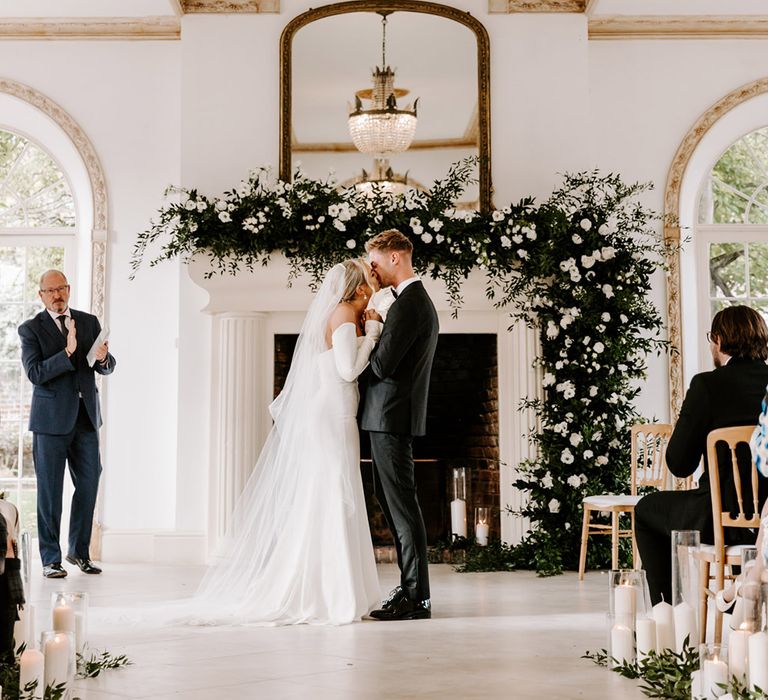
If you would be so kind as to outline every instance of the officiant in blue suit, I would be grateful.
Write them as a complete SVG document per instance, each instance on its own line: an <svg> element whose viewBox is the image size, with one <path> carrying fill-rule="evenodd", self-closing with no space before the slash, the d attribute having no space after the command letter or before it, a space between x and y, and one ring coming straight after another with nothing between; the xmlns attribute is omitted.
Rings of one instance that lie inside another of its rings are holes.
<svg viewBox="0 0 768 700"><path fill-rule="evenodd" d="M86 357L102 331L99 322L94 315L69 308L70 286L64 274L57 270L48 270L40 277L39 294L46 309L23 323L18 330L21 339L22 361L26 374L33 386L29 428L33 433L33 454L37 483L37 515L39 544L44 577L61 578L66 576L59 543L64 473L67 464L75 489L71 506L67 561L79 567L84 573L97 574L102 572L90 559L89 547L101 468L98 431L102 423L95 374L109 375L117 365L105 341L95 347L95 360L91 367Z"/></svg>

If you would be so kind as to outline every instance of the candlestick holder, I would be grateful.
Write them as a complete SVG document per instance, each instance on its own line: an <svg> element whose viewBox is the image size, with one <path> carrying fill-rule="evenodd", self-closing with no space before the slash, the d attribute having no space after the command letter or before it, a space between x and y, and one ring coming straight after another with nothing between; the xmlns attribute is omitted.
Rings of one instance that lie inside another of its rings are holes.
<svg viewBox="0 0 768 700"><path fill-rule="evenodd" d="M451 531L452 535L464 538L467 537L466 487L466 468L463 467L453 468L453 499L451 502Z"/></svg>
<svg viewBox="0 0 768 700"><path fill-rule="evenodd" d="M489 540L490 522L490 509L487 507L475 507L475 536L477 543L481 546L487 546Z"/></svg>
<svg viewBox="0 0 768 700"><path fill-rule="evenodd" d="M710 700L715 700L726 692L719 684L727 684L729 679L729 673L725 648L718 644L700 644L699 649L699 669L700 697Z"/></svg>
<svg viewBox="0 0 768 700"><path fill-rule="evenodd" d="M698 628L698 596L699 590L698 563L694 557L700 546L700 531L684 531L672 530L672 603L674 614L676 651L680 654L687 638L689 646L695 647L699 639Z"/></svg>
<svg viewBox="0 0 768 700"><path fill-rule="evenodd" d="M74 633L76 652L82 654L87 641L88 619L88 610L89 598L88 593L82 592L59 591L52 594L51 598L52 626L54 630Z"/></svg>
<svg viewBox="0 0 768 700"><path fill-rule="evenodd" d="M42 631L40 648L44 656L44 687L53 687L60 684L65 684L64 700L71 698L76 669L75 636L73 632L65 632L52 630Z"/></svg>

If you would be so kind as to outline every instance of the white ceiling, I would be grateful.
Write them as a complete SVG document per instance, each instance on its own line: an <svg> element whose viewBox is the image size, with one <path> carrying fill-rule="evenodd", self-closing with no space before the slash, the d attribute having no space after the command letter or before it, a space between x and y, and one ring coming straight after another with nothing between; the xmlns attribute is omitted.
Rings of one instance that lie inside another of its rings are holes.
<svg viewBox="0 0 768 700"><path fill-rule="evenodd" d="M408 12L398 12L388 16L387 35L387 62L396 72L395 86L410 89L410 94L397 101L401 107L419 97L419 118L416 139L458 138L464 135L477 104L477 46L474 32L458 23L441 17ZM293 43L293 130L298 142L348 142L347 119L347 102L353 103L356 90L371 87L371 70L381 63L381 17L374 13L353 13L328 18L311 23L296 32Z"/></svg>

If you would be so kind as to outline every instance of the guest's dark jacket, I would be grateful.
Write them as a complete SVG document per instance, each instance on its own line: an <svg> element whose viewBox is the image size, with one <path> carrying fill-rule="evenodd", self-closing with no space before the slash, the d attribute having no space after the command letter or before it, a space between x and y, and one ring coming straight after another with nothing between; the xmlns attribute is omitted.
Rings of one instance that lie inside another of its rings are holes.
<svg viewBox="0 0 768 700"><path fill-rule="evenodd" d="M425 434L426 426L427 402L432 363L438 339L439 327L437 313L422 283L418 280L408 285L390 307L380 340L370 357L369 383L363 401L361 427L366 431L383 432L416 436Z"/></svg>
<svg viewBox="0 0 768 700"><path fill-rule="evenodd" d="M699 529L702 533L702 541L712 542L712 516L706 447L707 433L719 428L743 425L756 425L761 409L761 403L768 384L768 366L764 361L739 358L732 358L725 366L693 376L666 452L666 463L674 475L683 478L692 475L703 456L705 469L697 488L689 493L689 498L680 501L681 514L690 529ZM731 461L728 449L722 444L717 448L724 507L735 514L739 510L736 501ZM747 515L751 513L752 496L751 487L751 457L748 445L740 445L736 452L742 478L743 500ZM729 542L754 541L754 535L746 531L741 532L729 527L725 532ZM759 487L760 507L768 496L768 480L760 476Z"/></svg>
<svg viewBox="0 0 768 700"><path fill-rule="evenodd" d="M98 319L90 314L72 309L70 313L76 324L77 350L70 358L65 351L67 340L47 310L41 312L21 325L18 330L21 340L22 362L30 382L34 385L30 413L29 429L34 432L59 435L66 435L75 427L81 397L93 426L98 429L102 424L98 393L95 381L94 372L104 375L110 374L115 370L116 360L111 354L107 354L107 362L103 365L97 361L92 368L88 366L86 356L101 330Z"/></svg>

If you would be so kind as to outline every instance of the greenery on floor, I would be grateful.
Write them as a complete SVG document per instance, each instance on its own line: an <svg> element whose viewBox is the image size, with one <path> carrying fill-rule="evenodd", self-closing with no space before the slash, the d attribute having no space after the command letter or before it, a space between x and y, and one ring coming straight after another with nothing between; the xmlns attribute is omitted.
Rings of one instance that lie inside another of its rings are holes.
<svg viewBox="0 0 768 700"><path fill-rule="evenodd" d="M698 650L690 645L686 637L683 651L679 653L668 650L658 653L653 651L644 659L638 663L625 662L612 666L610 670L627 678L640 680L640 690L648 697L666 700L691 700L692 673L698 669L700 663ZM717 684L726 692L730 693L733 700L766 700L768 695L760 689L752 691L733 676L727 684ZM586 652L581 658L592 660L596 665L608 667L607 651L603 649L597 652Z"/></svg>
<svg viewBox="0 0 768 700"><path fill-rule="evenodd" d="M582 499L589 495L627 492L629 485L628 426L639 418L633 405L647 372L646 356L667 351L661 315L648 298L653 276L664 267L668 250L658 230L658 217L640 202L651 186L624 183L619 176L594 171L564 176L563 183L542 205L529 198L490 212L462 211L454 205L472 178L475 162L471 159L458 163L427 192L411 191L397 196L379 189L368 195L353 188L343 189L330 179L320 182L297 172L292 182L276 181L264 167L219 198L210 198L195 190L176 189L148 230L138 236L132 262L134 276L146 256L151 266L177 257L188 261L195 253L209 257L211 274L251 271L269 263L271 253L282 252L290 264L290 281L303 271L316 283L332 265L349 256L363 255L366 240L385 228L398 228L412 238L416 270L446 283L450 304L457 313L462 304L461 285L473 269L485 271L488 299L499 308L509 309L512 324L523 322L537 331L542 346L536 369L541 372L544 395L524 401L531 433L514 439L528 439L536 446L537 456L519 465L516 486L527 493L521 513L533 526L521 545L509 551L499 546L485 551L470 549L465 569L497 565L532 568L547 576L578 567ZM590 546L590 567L606 567L610 562L609 545Z"/></svg>

